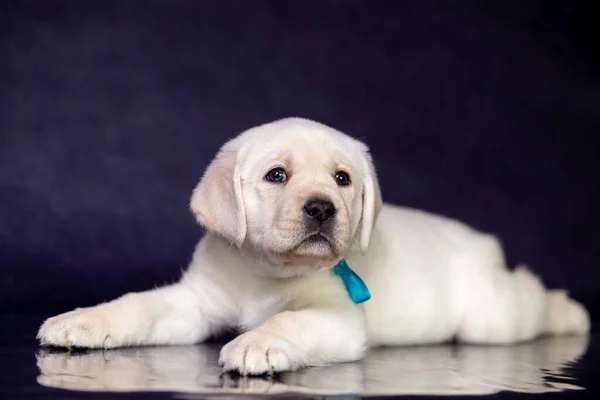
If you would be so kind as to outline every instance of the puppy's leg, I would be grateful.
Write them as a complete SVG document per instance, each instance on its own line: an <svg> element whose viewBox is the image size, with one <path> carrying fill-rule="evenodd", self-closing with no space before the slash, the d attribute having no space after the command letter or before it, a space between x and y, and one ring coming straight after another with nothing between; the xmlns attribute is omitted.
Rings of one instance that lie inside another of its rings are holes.
<svg viewBox="0 0 600 400"><path fill-rule="evenodd" d="M216 322L203 312L196 294L185 284L180 283L140 293L130 293L110 302L91 307L78 309L50 318L43 323L37 336L42 344L66 347L107 348L136 345L189 344L205 340L216 327Z"/></svg>
<svg viewBox="0 0 600 400"><path fill-rule="evenodd" d="M298 369L304 367L322 365L330 363L356 360L362 357L366 349L366 332L364 315L358 307L343 310L335 309L317 308L283 312L274 316L254 330L244 333L223 347L220 357L220 363L227 370L236 370L243 375L252 375Z"/></svg>
<svg viewBox="0 0 600 400"><path fill-rule="evenodd" d="M519 266L512 272L507 269L501 248L494 239L484 243L483 253L478 252L478 257L471 258L470 263L483 261L490 264L475 266L466 266L469 272L463 280L464 317L456 335L460 341L475 343L508 344L532 339L542 334L587 333L590 327L589 316L584 307L568 297L561 291L547 291L540 280L523 266Z"/></svg>

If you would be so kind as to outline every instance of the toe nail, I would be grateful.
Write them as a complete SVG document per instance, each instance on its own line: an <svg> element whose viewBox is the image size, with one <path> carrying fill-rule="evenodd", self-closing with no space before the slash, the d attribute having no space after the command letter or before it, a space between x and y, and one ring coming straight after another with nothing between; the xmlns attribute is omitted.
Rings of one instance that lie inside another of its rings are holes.
<svg viewBox="0 0 600 400"><path fill-rule="evenodd" d="M114 347L114 342L110 336L111 335L107 335L104 340L103 344L103 348L106 350L110 348Z"/></svg>

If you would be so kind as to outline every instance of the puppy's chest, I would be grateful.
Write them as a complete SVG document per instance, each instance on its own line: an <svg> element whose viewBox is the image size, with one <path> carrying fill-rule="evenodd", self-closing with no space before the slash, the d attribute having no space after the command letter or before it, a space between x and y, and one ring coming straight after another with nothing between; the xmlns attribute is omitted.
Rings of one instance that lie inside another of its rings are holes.
<svg viewBox="0 0 600 400"><path fill-rule="evenodd" d="M257 293L246 298L241 306L238 324L242 330L248 330L253 329L267 321L271 317L283 310L283 297L278 293L274 291L273 292Z"/></svg>
<svg viewBox="0 0 600 400"><path fill-rule="evenodd" d="M256 285L253 290L238 300L240 306L238 324L239 328L246 330L253 329L267 321L271 317L284 311L295 311L316 305L325 306L329 303L338 305L346 303L350 305L351 301L342 281L329 270L325 270L300 278L276 284Z"/></svg>

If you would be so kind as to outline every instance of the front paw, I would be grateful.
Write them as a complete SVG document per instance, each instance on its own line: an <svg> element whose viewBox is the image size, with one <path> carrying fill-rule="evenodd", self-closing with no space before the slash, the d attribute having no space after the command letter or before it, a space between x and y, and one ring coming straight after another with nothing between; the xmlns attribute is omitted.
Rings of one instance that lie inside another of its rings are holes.
<svg viewBox="0 0 600 400"><path fill-rule="evenodd" d="M109 348L114 347L115 343L110 331L110 314L106 308L101 306L78 309L47 319L42 325L38 332L37 337L41 344L60 347Z"/></svg>
<svg viewBox="0 0 600 400"><path fill-rule="evenodd" d="M225 370L236 371L242 375L252 375L273 374L278 372L296 369L298 367L293 361L293 353L292 345L285 339L266 333L251 331L239 336L224 346L221 351L220 356L219 363Z"/></svg>

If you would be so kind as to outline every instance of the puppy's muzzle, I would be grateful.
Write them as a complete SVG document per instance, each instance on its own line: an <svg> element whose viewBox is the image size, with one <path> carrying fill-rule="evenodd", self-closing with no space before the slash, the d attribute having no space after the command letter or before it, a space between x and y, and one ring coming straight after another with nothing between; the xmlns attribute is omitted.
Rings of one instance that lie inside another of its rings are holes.
<svg viewBox="0 0 600 400"><path fill-rule="evenodd" d="M333 203L329 200L318 198L314 198L307 201L304 206L304 213L307 226L311 230L321 230L332 225L334 221L337 211Z"/></svg>

